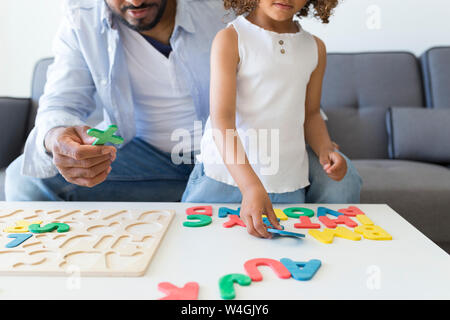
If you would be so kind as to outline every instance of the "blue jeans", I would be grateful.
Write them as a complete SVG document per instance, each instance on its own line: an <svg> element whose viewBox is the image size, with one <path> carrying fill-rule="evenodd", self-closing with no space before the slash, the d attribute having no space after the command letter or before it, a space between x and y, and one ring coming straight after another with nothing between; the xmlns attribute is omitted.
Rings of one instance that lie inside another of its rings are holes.
<svg viewBox="0 0 450 320"><path fill-rule="evenodd" d="M356 169L348 158L341 153L347 163L348 170L344 178L338 182L328 177L324 171L315 153L308 147L307 149L309 161L309 176L310 184L308 187L291 192L283 193L268 193L272 203L334 203L338 204L351 203L355 204L360 202L360 193L362 181ZM203 164L198 163L193 170L182 198L182 202L204 203L238 203L242 202L242 195L239 188L217 181L205 175Z"/></svg>
<svg viewBox="0 0 450 320"><path fill-rule="evenodd" d="M180 201L189 179L189 183L186 192L191 194L193 181L198 176L200 167L188 164L173 165L170 153L165 153L151 146L138 138L137 137L117 152L117 157L112 166L112 171L104 182L92 188L82 187L69 183L60 175L46 179L40 179L21 175L20 170L23 160L22 156L18 158L7 168L6 175L5 192L7 201L107 201L176 202ZM313 151L308 150L310 164L310 186L304 190L294 192L287 197L283 194L271 195L274 203L287 201L301 203L301 196L309 203L359 203L361 180L356 170L347 158L347 163L349 169L344 179L340 182L332 181L324 172ZM231 202L226 199L241 203L240 192L239 197L222 199L220 193L208 193L208 198L198 190L195 202ZM220 185L222 183L213 181ZM227 185L220 187L231 187Z"/></svg>
<svg viewBox="0 0 450 320"><path fill-rule="evenodd" d="M111 164L112 170L104 182L92 188L82 187L69 183L60 175L46 179L40 179L21 175L20 170L23 159L23 155L16 159L8 168L6 172L5 194L7 201L108 201L141 202L176 202L180 201L190 174L194 166L186 164L174 165L169 154L156 149L139 138L135 138L129 143L117 152L117 159Z"/></svg>

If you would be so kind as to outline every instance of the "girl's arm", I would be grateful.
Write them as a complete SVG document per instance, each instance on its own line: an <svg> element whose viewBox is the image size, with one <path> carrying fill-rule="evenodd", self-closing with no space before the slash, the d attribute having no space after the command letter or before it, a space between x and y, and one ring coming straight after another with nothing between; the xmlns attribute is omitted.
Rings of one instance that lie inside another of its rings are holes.
<svg viewBox="0 0 450 320"><path fill-rule="evenodd" d="M240 215L247 227L248 232L255 236L269 238L271 237L262 221L261 214L266 214L273 227L280 228L273 210L271 202L260 180L254 171L249 162L241 141L236 130L236 84L237 68L239 63L238 36L234 28L230 27L219 32L213 42L211 52L210 113L211 122L214 134L214 139L227 168L240 190L243 196Z"/></svg>
<svg viewBox="0 0 450 320"><path fill-rule="evenodd" d="M329 136L325 122L320 113L320 106L323 78L325 73L327 56L325 44L319 38L315 37L318 48L319 57L317 66L315 70L312 74L307 89L305 105L305 122L304 126L306 142L318 156L319 160L328 176L334 180L339 181L343 179L346 173L347 169L346 161L335 149Z"/></svg>

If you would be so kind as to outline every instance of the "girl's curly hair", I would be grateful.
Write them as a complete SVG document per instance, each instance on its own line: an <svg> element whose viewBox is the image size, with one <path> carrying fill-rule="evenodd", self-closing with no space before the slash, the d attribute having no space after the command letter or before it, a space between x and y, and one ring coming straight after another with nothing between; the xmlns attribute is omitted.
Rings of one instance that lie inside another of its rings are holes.
<svg viewBox="0 0 450 320"><path fill-rule="evenodd" d="M324 23L329 23L329 19L333 13L334 8L338 5L339 0L309 0L305 5L296 15L299 17L306 17L311 14L320 20ZM258 6L259 0L224 0L224 6L226 10L232 9L236 15L240 15L251 12Z"/></svg>

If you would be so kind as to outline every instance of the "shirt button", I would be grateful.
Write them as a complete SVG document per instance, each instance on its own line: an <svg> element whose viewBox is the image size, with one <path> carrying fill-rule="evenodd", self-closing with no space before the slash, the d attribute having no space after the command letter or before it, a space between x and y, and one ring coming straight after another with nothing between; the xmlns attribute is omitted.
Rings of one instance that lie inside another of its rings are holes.
<svg viewBox="0 0 450 320"><path fill-rule="evenodd" d="M285 52L285 49L281 49L280 52L283 54L285 54L286 50Z"/></svg>
<svg viewBox="0 0 450 320"><path fill-rule="evenodd" d="M106 86L107 85L107 81L108 80L105 79L101 80L101 84L102 86Z"/></svg>
<svg viewBox="0 0 450 320"><path fill-rule="evenodd" d="M284 41L283 40L279 40L279 44L282 45L284 44Z"/></svg>

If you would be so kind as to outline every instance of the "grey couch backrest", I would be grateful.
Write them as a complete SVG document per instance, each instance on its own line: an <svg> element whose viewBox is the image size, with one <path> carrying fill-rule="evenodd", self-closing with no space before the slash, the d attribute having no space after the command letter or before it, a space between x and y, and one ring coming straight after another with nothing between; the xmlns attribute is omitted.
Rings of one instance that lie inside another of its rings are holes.
<svg viewBox="0 0 450 320"><path fill-rule="evenodd" d="M450 109L450 47L436 47L430 49L423 54L421 58L423 73L425 84L425 88L427 107L439 109L443 108Z"/></svg>
<svg viewBox="0 0 450 320"><path fill-rule="evenodd" d="M424 98L419 61L413 54L405 52L377 52L375 53L332 53L328 55L327 68L323 84L322 99L322 106L329 119L327 123L331 138L340 145L341 149L345 154L353 159L383 159L388 158L388 141L385 122L387 109L391 106L424 107Z"/></svg>
<svg viewBox="0 0 450 320"><path fill-rule="evenodd" d="M47 79L47 72L49 67L53 62L55 58L44 58L37 62L34 70L32 83L31 110L29 120L29 132L33 128L38 107L39 107L39 100L44 92L45 86ZM101 106L101 102L97 94L95 94L94 99L97 107L94 113L86 120L88 124L94 125L102 121L103 117L103 109Z"/></svg>
<svg viewBox="0 0 450 320"><path fill-rule="evenodd" d="M53 63L54 59L52 58L45 58L40 60L36 63L35 68L33 73L31 95L31 108L29 120L29 132L34 125L35 118L39 104L39 100L43 93L47 78L47 71L49 66Z"/></svg>

